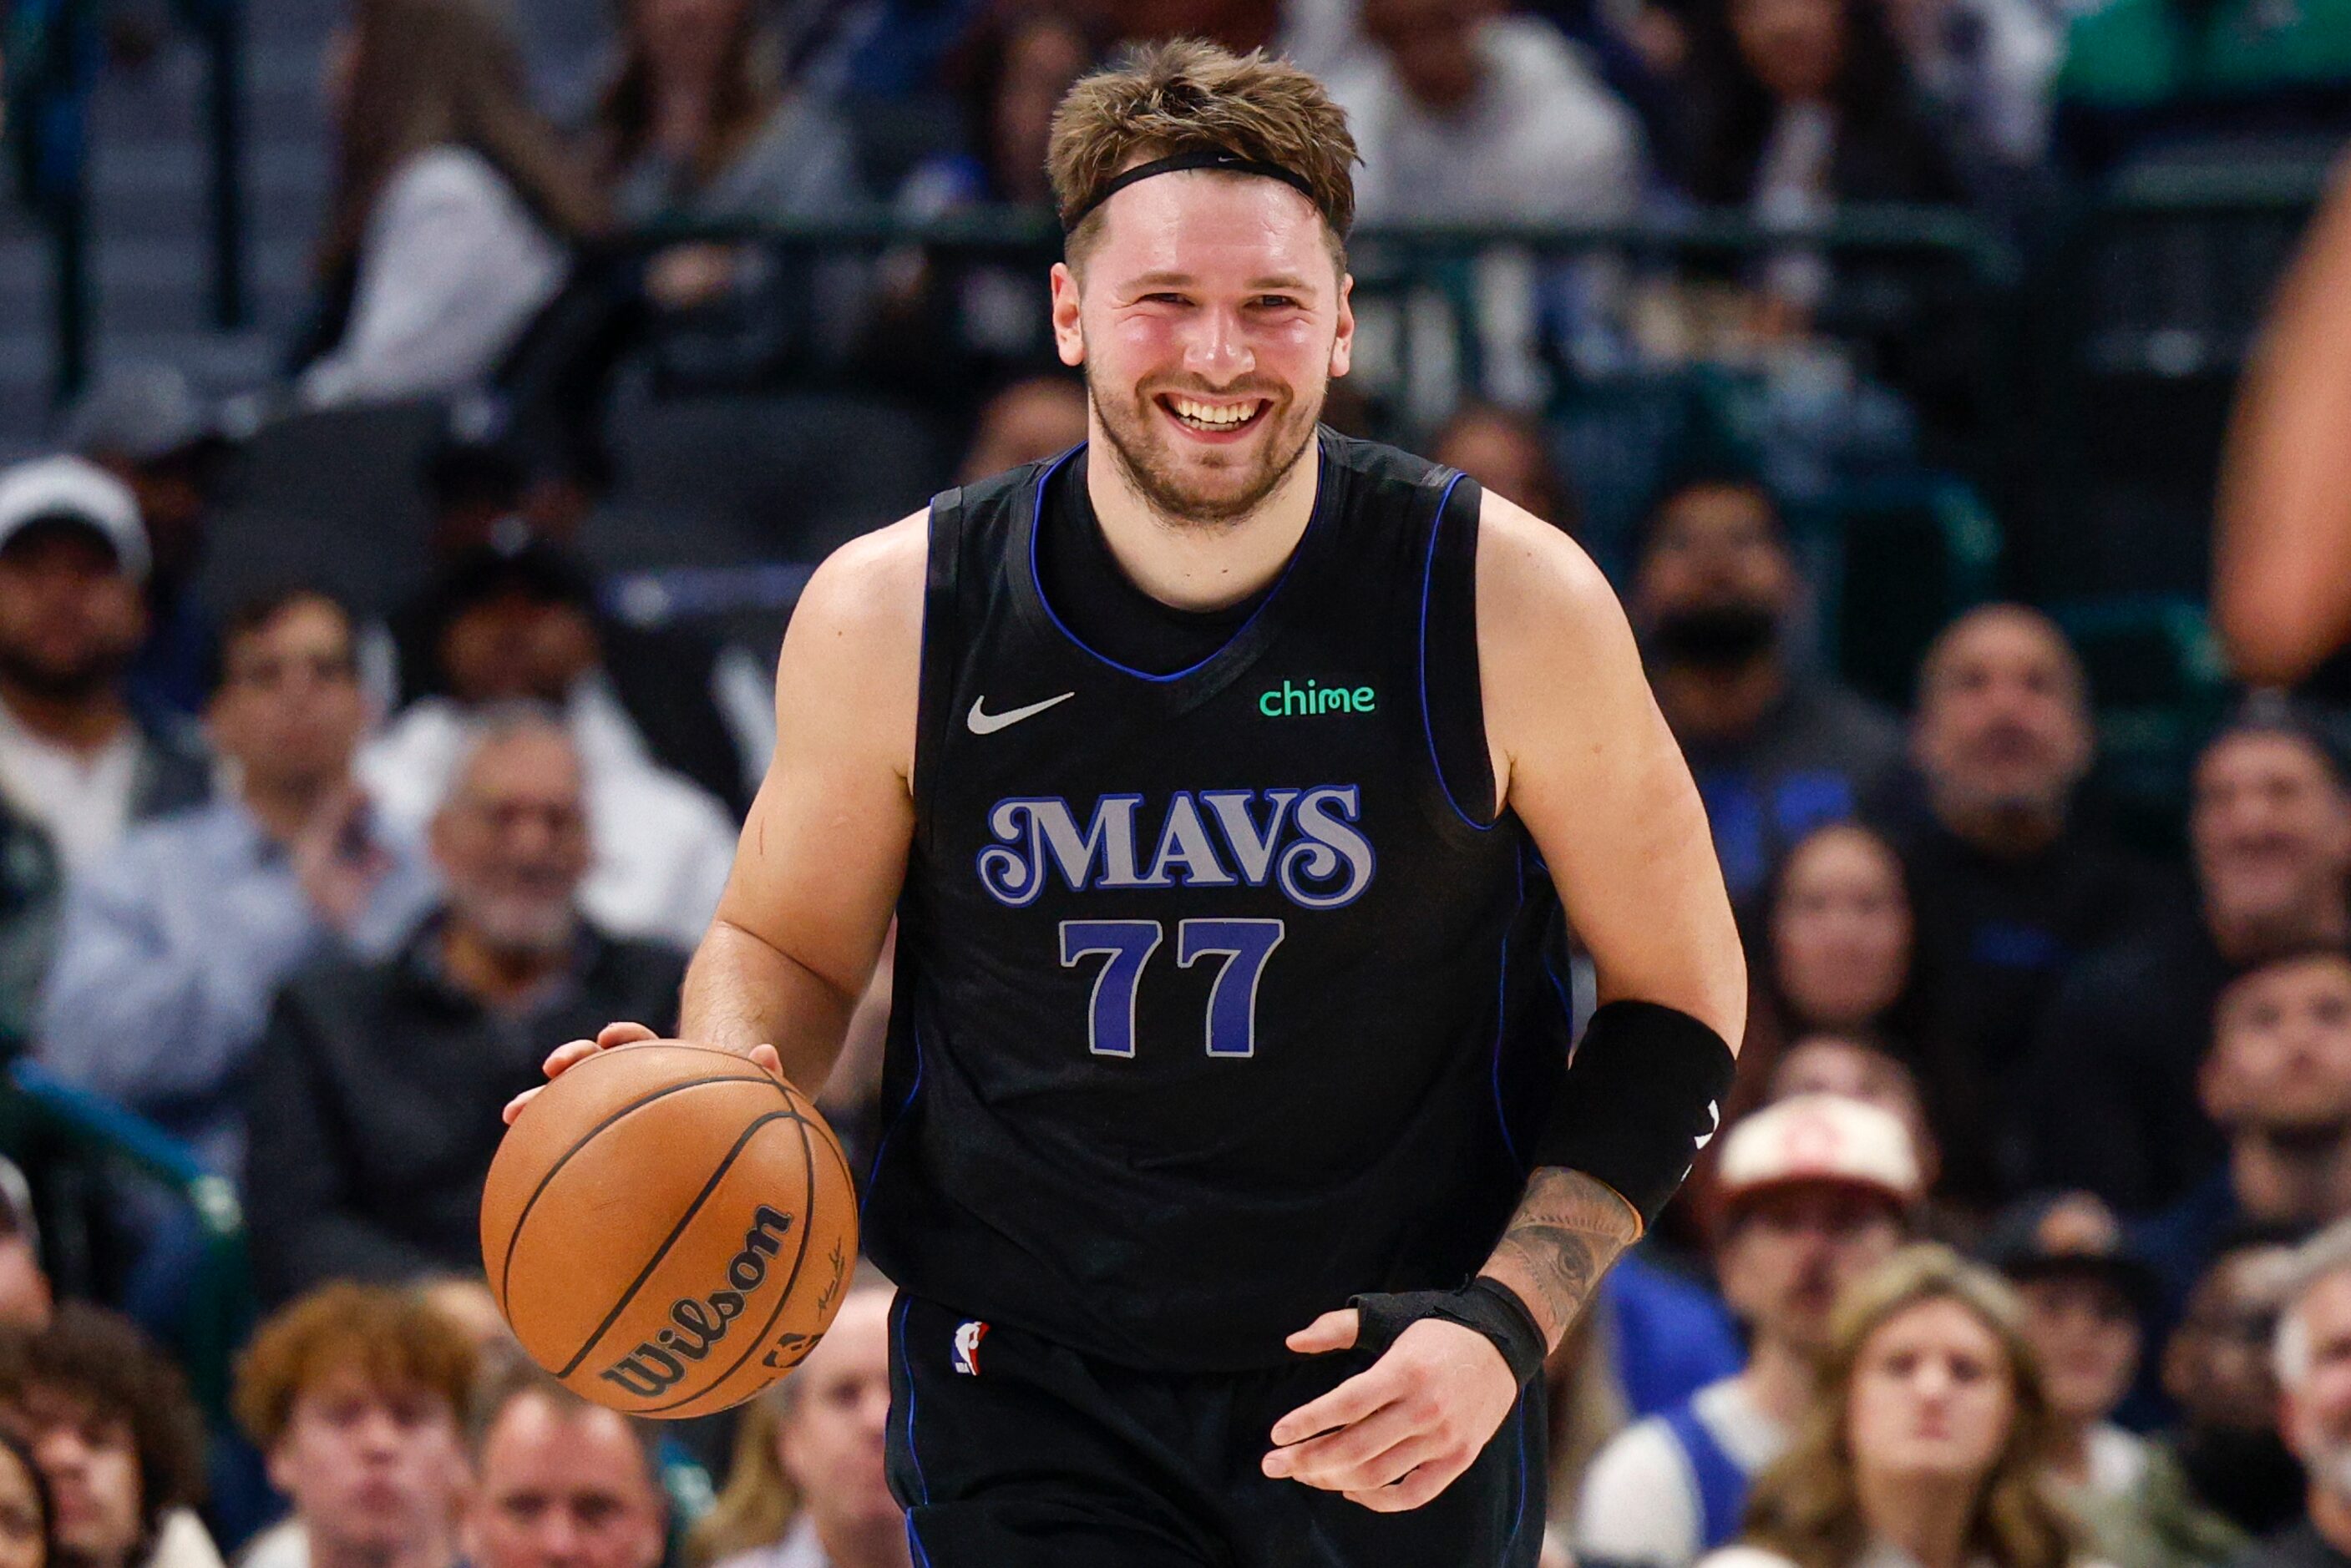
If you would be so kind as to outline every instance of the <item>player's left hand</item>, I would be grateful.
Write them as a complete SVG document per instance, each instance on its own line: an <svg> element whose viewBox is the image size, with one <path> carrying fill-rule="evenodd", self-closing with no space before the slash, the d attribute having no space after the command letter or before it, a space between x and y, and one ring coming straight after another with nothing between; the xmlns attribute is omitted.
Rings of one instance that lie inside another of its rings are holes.
<svg viewBox="0 0 2351 1568"><path fill-rule="evenodd" d="M1416 1509L1437 1496L1469 1467L1514 1407L1520 1389L1500 1351L1485 1335L1460 1324L1428 1317L1410 1325L1372 1366L1276 1422L1270 1436L1276 1446L1261 1461L1265 1475L1332 1490L1374 1511L1397 1512ZM1328 1313L1285 1342L1291 1350L1311 1355L1343 1350L1356 1344L1359 1314L1352 1308Z"/></svg>

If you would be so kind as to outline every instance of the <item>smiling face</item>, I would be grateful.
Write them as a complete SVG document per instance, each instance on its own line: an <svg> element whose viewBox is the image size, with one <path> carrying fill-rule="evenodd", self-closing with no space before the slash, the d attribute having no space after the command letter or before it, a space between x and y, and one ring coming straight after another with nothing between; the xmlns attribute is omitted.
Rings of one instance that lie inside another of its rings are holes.
<svg viewBox="0 0 2351 1568"><path fill-rule="evenodd" d="M1062 362L1084 369L1098 442L1113 453L1122 479L1163 521L1181 524L1229 524L1248 518L1289 478L1311 447L1330 379L1347 371L1354 324L1331 229L1305 195L1271 179L1191 170L1146 179L1111 198L1086 247L1052 274L1054 328Z"/></svg>
<svg viewBox="0 0 2351 1568"><path fill-rule="evenodd" d="M2344 881L2351 872L2351 800L2313 741L2284 732L2246 731L2222 737L2208 749L2196 766L2190 826L2197 872L2208 907L2221 921L2285 939L2316 930L2342 907Z"/></svg>

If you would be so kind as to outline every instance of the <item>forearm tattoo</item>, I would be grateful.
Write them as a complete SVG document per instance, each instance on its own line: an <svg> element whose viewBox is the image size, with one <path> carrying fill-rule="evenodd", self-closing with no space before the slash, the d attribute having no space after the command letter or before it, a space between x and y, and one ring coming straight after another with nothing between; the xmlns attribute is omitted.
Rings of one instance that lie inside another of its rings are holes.
<svg viewBox="0 0 2351 1568"><path fill-rule="evenodd" d="M1607 1186L1578 1171L1547 1166L1531 1173L1524 1198L1483 1272L1517 1292L1544 1331L1547 1344L1555 1348L1608 1269L1639 1234L1639 1219L1628 1202Z"/></svg>

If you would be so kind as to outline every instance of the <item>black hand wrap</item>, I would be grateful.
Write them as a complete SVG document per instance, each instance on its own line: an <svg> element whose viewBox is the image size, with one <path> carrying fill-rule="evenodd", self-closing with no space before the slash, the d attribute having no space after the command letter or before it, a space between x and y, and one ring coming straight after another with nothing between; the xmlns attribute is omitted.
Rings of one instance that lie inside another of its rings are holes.
<svg viewBox="0 0 2351 1568"><path fill-rule="evenodd" d="M1618 1001L1597 1009L1578 1044L1545 1131L1534 1148L1533 1166L1566 1168L1593 1177L1622 1195L1640 1214L1646 1227L1653 1222L1687 1174L1695 1157L1719 1128L1719 1106L1729 1095L1736 1063L1731 1050L1711 1027L1677 1009L1646 1002Z"/></svg>
<svg viewBox="0 0 2351 1568"><path fill-rule="evenodd" d="M1544 1334L1520 1299L1506 1286L1481 1276L1462 1290L1357 1294L1347 1303L1360 1314L1356 1348L1376 1355L1384 1353L1404 1330L1420 1320L1434 1317L1472 1329L1495 1344L1520 1387L1541 1374L1548 1350Z"/></svg>

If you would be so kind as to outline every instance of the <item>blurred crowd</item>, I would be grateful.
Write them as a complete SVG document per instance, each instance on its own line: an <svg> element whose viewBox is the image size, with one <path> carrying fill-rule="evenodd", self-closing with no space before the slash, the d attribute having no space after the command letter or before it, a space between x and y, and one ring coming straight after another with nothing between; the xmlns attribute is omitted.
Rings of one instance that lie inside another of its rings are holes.
<svg viewBox="0 0 2351 1568"><path fill-rule="evenodd" d="M1489 251L1477 271L1487 356L1427 393L1401 369L1415 305L1365 321L1364 389L1333 398L1334 425L1402 436L1569 530L1584 527L1589 489L1536 411L1577 369L1675 352L1836 369L1842 396L1796 455L1826 461L1897 404L1925 446L1949 414L1948 348L1906 329L1900 282L1804 242L1844 202L1940 203L2026 237L2068 185L2173 151L2335 141L2351 125L2351 0L625 0L603 72L568 101L539 96L496 6L470 0L353 0L324 73L339 138L311 313L276 396L295 410L450 399L419 472L425 581L387 605L297 585L217 603L202 573L239 427L174 370L119 366L68 410L50 453L0 471L0 1037L22 1083L164 1141L243 1221L259 1321L228 1369L191 1329L204 1231L182 1198L0 1116L1 1568L216 1568L224 1547L257 1568L897 1568L907 1549L882 1478L887 1283L867 1273L804 1368L737 1417L648 1431L575 1399L519 1364L478 1275L476 1205L506 1103L555 1044L622 1018L664 1029L776 739L763 648L622 614L582 530L611 483L603 421L616 377L724 391L813 375L913 400L961 439L967 477L1050 455L1085 438L1085 394L1052 360L1040 262L936 244L814 254L771 243L776 224L1042 209L1049 117L1067 85L1126 39L1185 33L1284 52L1322 75L1354 118L1364 223L1606 223L1729 207L1789 238L1657 295L1622 269ZM1841 683L1818 648L1822 576L1792 518L1819 472L1765 435L1672 444L1621 538L1600 540L1700 790L1748 942L1754 992L1736 1101L1687 1191L1552 1359L1549 1561L1604 1568L2295 1568L2351 1565L2351 766L2341 712L2304 697L2249 691L2200 743L2175 853L2116 828L2084 659L2055 619L2022 603L1980 603L1937 628L1900 713ZM874 1137L886 964L822 1102L860 1168Z"/></svg>

